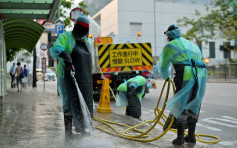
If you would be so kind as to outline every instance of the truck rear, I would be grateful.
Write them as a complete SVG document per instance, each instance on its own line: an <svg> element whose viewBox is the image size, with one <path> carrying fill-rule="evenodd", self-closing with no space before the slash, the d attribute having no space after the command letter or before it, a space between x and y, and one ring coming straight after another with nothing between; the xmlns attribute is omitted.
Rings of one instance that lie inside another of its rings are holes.
<svg viewBox="0 0 237 148"><path fill-rule="evenodd" d="M112 37L101 37L99 43L97 38L94 41L94 49L92 53L93 69L93 89L94 99L99 99L102 86L102 81L104 77L110 79L110 86L115 94L117 91L117 87L126 80L134 77L138 75L142 75L143 72L153 69L152 64L153 66L151 43L138 43L137 40L131 40L131 38L124 39ZM150 90L146 89L146 94Z"/></svg>

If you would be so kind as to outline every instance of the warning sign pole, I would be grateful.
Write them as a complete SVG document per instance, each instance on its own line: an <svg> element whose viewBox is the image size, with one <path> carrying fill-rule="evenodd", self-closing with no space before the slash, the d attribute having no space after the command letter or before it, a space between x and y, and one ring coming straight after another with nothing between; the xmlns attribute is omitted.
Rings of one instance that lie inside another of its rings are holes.
<svg viewBox="0 0 237 148"><path fill-rule="evenodd" d="M109 83L109 79L104 79L102 83L102 87L99 103L99 107L97 107L97 112L107 113L111 113L112 111L111 107L110 106L110 96Z"/></svg>

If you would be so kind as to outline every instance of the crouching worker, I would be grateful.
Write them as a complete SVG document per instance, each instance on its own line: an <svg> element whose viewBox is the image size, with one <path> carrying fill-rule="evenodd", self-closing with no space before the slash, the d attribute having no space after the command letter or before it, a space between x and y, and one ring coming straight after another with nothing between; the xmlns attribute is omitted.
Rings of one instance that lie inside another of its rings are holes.
<svg viewBox="0 0 237 148"><path fill-rule="evenodd" d="M72 31L65 32L59 36L50 51L51 57L58 58L59 62L57 67L57 71L58 89L62 103L63 111L64 115L65 133L65 138L66 140L74 138L72 131L72 118L73 120L73 124L77 133L86 134L84 120L77 90L74 82L70 73L72 69L72 64L75 68L75 77L89 111L92 118L93 114L93 97L92 90L93 92L92 73L92 69L91 56L89 50L88 40L86 36L89 30L89 20L87 16L83 15L76 19L74 27Z"/></svg>
<svg viewBox="0 0 237 148"><path fill-rule="evenodd" d="M119 106L126 106L126 115L131 116L138 119L141 117L141 100L144 93L145 88L146 80L144 77L140 76L136 76L136 77L130 79L119 85L118 89L117 87L118 92L116 101L116 105Z"/></svg>
<svg viewBox="0 0 237 148"><path fill-rule="evenodd" d="M201 51L197 45L192 42L185 39L181 37L181 32L179 28L175 25L171 25L165 33L169 42L170 43L166 44L159 58L159 63L158 70L162 78L166 80L170 77L171 67L171 63L175 70L175 74L174 81L176 89L176 92L174 96L167 101L166 105L170 112L170 116L173 115L175 116L175 126L177 129L177 139L173 140L173 144L178 145L182 145L185 141L187 142L196 143L195 134L195 129L198 119L202 100L205 93L207 74L206 64L201 60L202 56ZM187 124L188 130L188 134L184 139L184 131ZM168 125L166 122L166 126Z"/></svg>

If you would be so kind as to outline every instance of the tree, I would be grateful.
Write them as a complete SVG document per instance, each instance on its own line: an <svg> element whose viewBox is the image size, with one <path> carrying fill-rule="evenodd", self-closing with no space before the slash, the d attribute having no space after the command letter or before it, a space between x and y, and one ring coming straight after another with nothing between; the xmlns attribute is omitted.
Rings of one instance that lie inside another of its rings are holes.
<svg viewBox="0 0 237 148"><path fill-rule="evenodd" d="M23 49L20 48L14 48L6 50L6 53L7 61L13 61L14 60L17 53Z"/></svg>
<svg viewBox="0 0 237 148"><path fill-rule="evenodd" d="M22 55L18 60L22 62L24 62L28 64L31 63L31 59L32 55L29 51L25 51Z"/></svg>
<svg viewBox="0 0 237 148"><path fill-rule="evenodd" d="M198 42L205 41L207 42L208 38L209 39L223 38L229 41L237 38L237 1L235 0L217 0L214 9L210 10L210 11L207 15L203 16L201 16L200 12L196 10L195 9L195 14L192 18L184 17L182 18L177 21L181 26L191 26L191 27L184 36L185 37L189 39L191 39L195 38ZM209 7L207 7L207 11L209 11Z"/></svg>

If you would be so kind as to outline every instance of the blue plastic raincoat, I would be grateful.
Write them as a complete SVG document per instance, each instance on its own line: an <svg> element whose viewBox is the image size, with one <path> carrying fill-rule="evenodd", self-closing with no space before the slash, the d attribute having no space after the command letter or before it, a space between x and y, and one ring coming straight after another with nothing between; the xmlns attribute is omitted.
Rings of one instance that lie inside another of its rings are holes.
<svg viewBox="0 0 237 148"><path fill-rule="evenodd" d="M167 33L175 38L167 44L165 46L159 58L158 70L162 78L166 80L170 77L171 69L171 63L173 66L180 65L184 66L183 74L182 78L183 78L182 88L171 98L167 101L167 107L176 118L179 118L182 113L184 109L188 109L197 115L199 114L200 106L205 93L207 74L206 64L201 60L202 56L200 49L197 45L181 37L176 33L180 34L180 32L176 29ZM195 83L195 81L198 82L198 88L197 93L195 97L191 102L188 102L191 91Z"/></svg>
<svg viewBox="0 0 237 148"><path fill-rule="evenodd" d="M64 75L64 67L65 65L63 59L59 57L60 53L64 51L65 51L70 55L75 45L75 39L73 35L72 36L72 31L68 31L63 33L59 36L54 44L54 46L50 48L50 55L55 58L59 58L59 62L56 69L57 71L56 76L57 74L58 89L62 103L64 113L65 112L69 112L71 111L69 103L69 96L67 92L67 90L65 86ZM85 40L89 45L88 40L85 36Z"/></svg>

